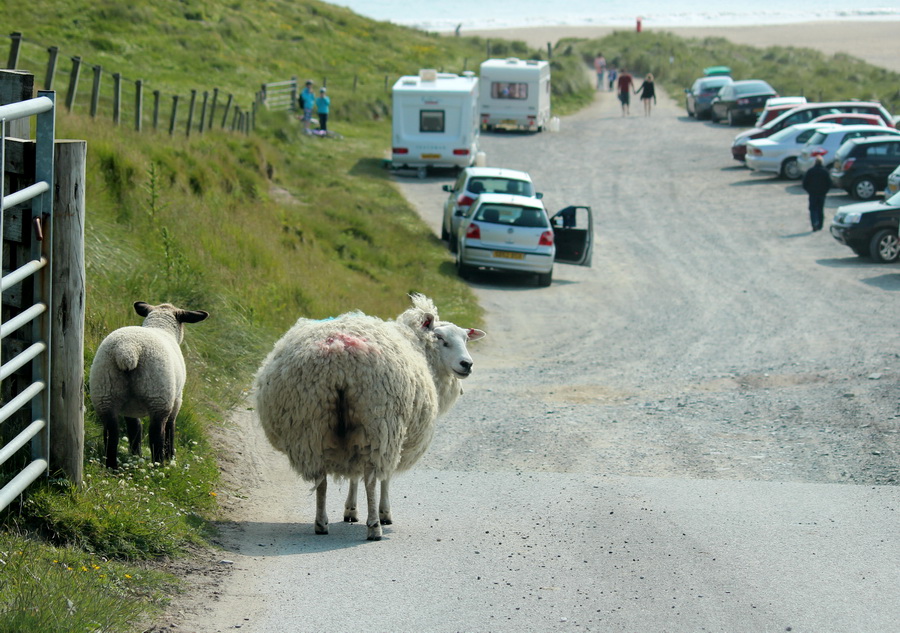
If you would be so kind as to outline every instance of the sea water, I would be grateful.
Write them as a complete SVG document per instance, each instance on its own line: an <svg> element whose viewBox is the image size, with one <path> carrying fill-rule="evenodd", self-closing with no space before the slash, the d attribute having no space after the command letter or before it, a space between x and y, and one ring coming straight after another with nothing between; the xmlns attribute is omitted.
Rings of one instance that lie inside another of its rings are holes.
<svg viewBox="0 0 900 633"><path fill-rule="evenodd" d="M347 7L359 14L374 19L436 32L454 31L458 27L463 34L467 29L496 29L535 26L587 26L634 27L639 17L645 27L724 26L783 24L813 21L833 21L900 20L900 0L755 0L751 2L696 0L568 0L562 2L550 2L546 0L338 0L331 3Z"/></svg>

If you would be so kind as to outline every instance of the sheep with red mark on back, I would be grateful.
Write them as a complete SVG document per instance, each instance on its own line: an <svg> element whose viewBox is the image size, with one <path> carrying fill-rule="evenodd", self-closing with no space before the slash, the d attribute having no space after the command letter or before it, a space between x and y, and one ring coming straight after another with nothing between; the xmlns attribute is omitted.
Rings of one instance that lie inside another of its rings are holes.
<svg viewBox="0 0 900 633"><path fill-rule="evenodd" d="M458 381L469 376L474 366L466 344L486 335L478 329L464 329L439 319L433 302L425 296L416 294L411 295L413 306L390 322L355 311L324 321L302 318L278 341L261 366L255 380L256 411L263 430L273 446L288 456L291 466L303 479L315 482L316 504L315 533L328 534L328 520L325 505L328 475L350 482L343 520L358 521L356 503L358 479L363 479L367 497L367 539L380 540L383 526L392 523L388 485L393 473L410 468L424 453L433 438L435 419L450 409L462 391ZM381 481L381 500L376 499L375 482Z"/></svg>

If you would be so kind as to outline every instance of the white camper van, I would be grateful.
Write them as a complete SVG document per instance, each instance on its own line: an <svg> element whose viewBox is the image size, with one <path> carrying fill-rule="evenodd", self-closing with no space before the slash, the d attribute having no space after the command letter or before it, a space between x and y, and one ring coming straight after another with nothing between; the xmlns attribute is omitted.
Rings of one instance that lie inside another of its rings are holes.
<svg viewBox="0 0 900 633"><path fill-rule="evenodd" d="M416 168L423 177L428 167L467 167L475 161L480 131L477 115L479 81L473 72L465 72L462 76L430 70L421 70L418 76L403 76L393 85L392 154L392 168Z"/></svg>
<svg viewBox="0 0 900 633"><path fill-rule="evenodd" d="M487 60L480 65L481 92L480 103L480 121L483 129L491 130L496 127L540 131L545 128L550 118L550 64L546 61L508 58Z"/></svg>

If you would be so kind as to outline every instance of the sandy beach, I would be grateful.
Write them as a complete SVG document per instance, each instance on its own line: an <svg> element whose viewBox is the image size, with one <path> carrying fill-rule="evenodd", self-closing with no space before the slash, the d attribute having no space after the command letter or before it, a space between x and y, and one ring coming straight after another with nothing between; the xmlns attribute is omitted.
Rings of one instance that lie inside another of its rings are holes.
<svg viewBox="0 0 900 633"><path fill-rule="evenodd" d="M763 47L778 45L804 47L819 50L829 55L841 52L850 54L878 66L900 72L900 21L844 21L814 22L777 25L722 27L655 27L644 20L643 32L666 31L684 37L698 38L713 37L724 37L735 43ZM549 43L554 44L562 38L571 37L592 39L602 37L621 28L597 26L550 26L495 30L473 30L463 31L462 35L475 35L525 41L530 47L543 48Z"/></svg>

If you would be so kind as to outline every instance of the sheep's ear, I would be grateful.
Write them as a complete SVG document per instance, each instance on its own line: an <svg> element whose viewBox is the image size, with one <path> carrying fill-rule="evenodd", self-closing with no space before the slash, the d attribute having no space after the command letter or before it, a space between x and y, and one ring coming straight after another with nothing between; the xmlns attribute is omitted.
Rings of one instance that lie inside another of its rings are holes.
<svg viewBox="0 0 900 633"><path fill-rule="evenodd" d="M185 323L196 323L205 320L209 315L209 313L205 311L194 311L180 310L176 319L180 322Z"/></svg>
<svg viewBox="0 0 900 633"><path fill-rule="evenodd" d="M422 329L430 331L433 331L435 324L435 318L433 314L426 312L423 317L422 325Z"/></svg>
<svg viewBox="0 0 900 633"><path fill-rule="evenodd" d="M484 331L477 329L467 329L467 335L468 341L475 341L483 338L487 335Z"/></svg>
<svg viewBox="0 0 900 633"><path fill-rule="evenodd" d="M138 301L133 304L134 309L137 314L142 317L146 317L152 310L153 306L145 302Z"/></svg>

